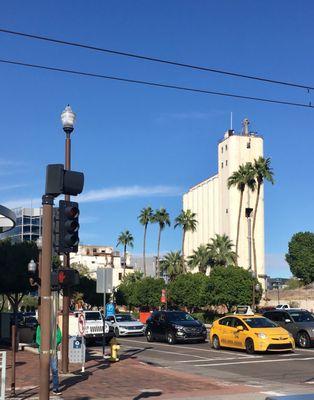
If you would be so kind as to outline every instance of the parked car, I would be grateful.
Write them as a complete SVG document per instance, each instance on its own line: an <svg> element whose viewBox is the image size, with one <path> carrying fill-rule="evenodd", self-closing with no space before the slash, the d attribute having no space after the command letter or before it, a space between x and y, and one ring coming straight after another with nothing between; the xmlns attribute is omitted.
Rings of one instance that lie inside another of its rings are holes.
<svg viewBox="0 0 314 400"><path fill-rule="evenodd" d="M166 340L169 344L173 344L177 342L196 341L205 342L207 338L207 331L205 325L195 319L188 313L180 311L158 311L153 313L151 317L147 319L146 335L147 341L150 342L154 340L159 340L161 341Z"/></svg>
<svg viewBox="0 0 314 400"><path fill-rule="evenodd" d="M38 321L37 321L36 317L32 316L27 316L23 318L25 319L24 320L21 326L23 327L30 328L34 330L36 330L38 325Z"/></svg>
<svg viewBox="0 0 314 400"><path fill-rule="evenodd" d="M214 322L210 331L210 338L211 346L218 351L222 347L227 347L241 349L245 349L250 355L256 351L282 351L293 350L295 346L294 340L292 334L275 323L268 319L258 314L248 315L236 315L232 314L219 319Z"/></svg>
<svg viewBox="0 0 314 400"><path fill-rule="evenodd" d="M145 327L142 323L137 320L130 314L117 314L114 316L110 316L106 318L106 322L107 322L113 327L114 331L116 337L122 336L139 335L143 335L145 331Z"/></svg>
<svg viewBox="0 0 314 400"><path fill-rule="evenodd" d="M300 309L288 309L286 310L280 310L266 311L263 315L273 321L287 330L292 334L298 346L304 348L308 348L313 344L314 340L314 317L309 311Z"/></svg>

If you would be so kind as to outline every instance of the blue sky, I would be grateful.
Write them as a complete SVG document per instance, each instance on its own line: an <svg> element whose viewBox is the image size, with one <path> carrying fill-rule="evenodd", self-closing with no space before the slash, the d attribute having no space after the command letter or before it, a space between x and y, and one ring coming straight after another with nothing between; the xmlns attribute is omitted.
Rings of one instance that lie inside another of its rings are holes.
<svg viewBox="0 0 314 400"><path fill-rule="evenodd" d="M166 207L173 219L181 209L181 194L191 186L215 173L217 164L216 145L229 125L231 111L233 112L234 128L240 131L242 118L247 117L251 120L251 128L264 136L265 155L271 157L276 179L275 187L266 186L265 201L267 272L273 276L289 276L289 270L284 261L287 243L294 232L313 229L314 110L280 106L212 96L193 94L28 69L0 64L0 131L1 143L0 168L0 203L10 205L29 204L40 197L44 189L45 164L63 162L64 152L64 136L60 124L60 113L68 102L77 114L77 123L73 138L73 169L85 171L86 183L81 205L81 241L90 244L115 244L119 232L128 228L135 236L135 254L142 250L142 229L136 219L142 206ZM162 1L108 1L89 2L78 0L59 3L54 1L4 1L0 2L0 27L136 53L282 80L293 81L312 86L314 65L312 32L314 9L313 1L302 1L302 7L294 1L190 1L184 0ZM0 33L1 58L153 81L303 102L314 101L314 96L305 90L288 88L182 69L19 38ZM180 248L180 230L167 229L162 236L162 251ZM156 252L157 228L152 226L149 231L148 253Z"/></svg>

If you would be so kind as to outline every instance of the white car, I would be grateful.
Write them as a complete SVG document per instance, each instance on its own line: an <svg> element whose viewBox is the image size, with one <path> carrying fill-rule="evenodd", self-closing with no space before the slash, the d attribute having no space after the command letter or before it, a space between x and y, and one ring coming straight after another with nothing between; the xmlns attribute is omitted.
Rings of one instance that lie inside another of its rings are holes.
<svg viewBox="0 0 314 400"><path fill-rule="evenodd" d="M115 314L117 315L113 316L106 317L106 321L111 324L112 327L113 325L115 336L117 337L121 336L138 335L144 335L145 331L145 326L140 322L134 318L133 318L131 314Z"/></svg>
<svg viewBox="0 0 314 400"><path fill-rule="evenodd" d="M276 307L276 309L284 310L285 309L290 309L290 308L289 304L278 304Z"/></svg>

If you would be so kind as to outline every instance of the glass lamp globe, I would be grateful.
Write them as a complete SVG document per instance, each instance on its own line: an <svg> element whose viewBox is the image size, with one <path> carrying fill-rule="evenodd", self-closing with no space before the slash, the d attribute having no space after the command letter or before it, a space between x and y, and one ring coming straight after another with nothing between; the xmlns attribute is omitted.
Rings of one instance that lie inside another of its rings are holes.
<svg viewBox="0 0 314 400"><path fill-rule="evenodd" d="M40 236L36 241L37 248L40 250L42 249L42 237Z"/></svg>
<svg viewBox="0 0 314 400"><path fill-rule="evenodd" d="M33 261L35 260L31 260L28 264L28 272L33 273L35 273L37 268L37 264Z"/></svg>
<svg viewBox="0 0 314 400"><path fill-rule="evenodd" d="M74 124L76 119L76 115L72 110L70 106L71 105L67 105L61 115L61 121L63 126L63 130L66 132L72 132L74 128Z"/></svg>

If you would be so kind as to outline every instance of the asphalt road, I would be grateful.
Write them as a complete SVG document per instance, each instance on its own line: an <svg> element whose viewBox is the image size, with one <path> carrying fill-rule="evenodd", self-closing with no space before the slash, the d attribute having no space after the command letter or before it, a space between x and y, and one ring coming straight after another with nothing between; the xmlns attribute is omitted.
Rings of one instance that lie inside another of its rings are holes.
<svg viewBox="0 0 314 400"><path fill-rule="evenodd" d="M121 354L127 356L135 356L142 362L164 368L168 368L218 379L226 385L245 384L260 388L271 394L307 393L312 392L314 397L314 349L296 349L294 353L289 352L271 353L262 353L250 355L238 350L224 349L218 351L211 349L209 343L194 343L170 345L166 343L157 342L147 343L145 336L124 338L120 337L118 340L121 346ZM90 350L101 351L98 345Z"/></svg>

